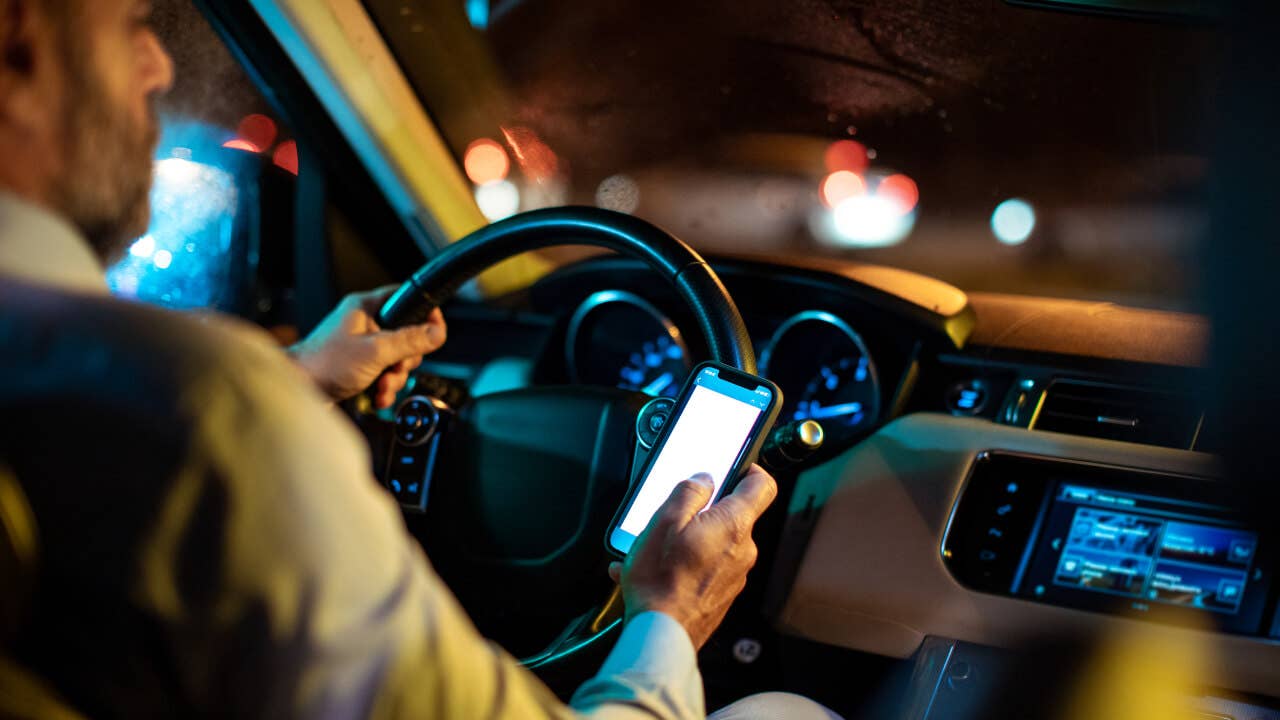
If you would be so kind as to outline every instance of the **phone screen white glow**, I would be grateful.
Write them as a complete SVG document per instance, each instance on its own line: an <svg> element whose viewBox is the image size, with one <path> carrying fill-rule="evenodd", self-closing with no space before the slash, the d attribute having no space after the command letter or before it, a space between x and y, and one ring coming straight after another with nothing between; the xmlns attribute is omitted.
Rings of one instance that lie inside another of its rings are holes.
<svg viewBox="0 0 1280 720"><path fill-rule="evenodd" d="M747 389L718 377L713 367L701 373L674 425L619 526L625 535L636 536L642 532L658 508L664 503L678 483L702 472L708 473L716 484L712 498L716 498L748 441L760 416L772 398L767 388ZM615 546L630 543L625 537L622 543L614 542ZM617 547L624 552L629 548Z"/></svg>

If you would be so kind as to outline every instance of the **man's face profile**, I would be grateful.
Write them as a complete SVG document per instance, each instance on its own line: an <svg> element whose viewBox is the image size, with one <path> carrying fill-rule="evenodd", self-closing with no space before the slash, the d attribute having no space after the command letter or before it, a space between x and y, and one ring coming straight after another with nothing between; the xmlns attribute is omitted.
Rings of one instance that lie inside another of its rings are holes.
<svg viewBox="0 0 1280 720"><path fill-rule="evenodd" d="M14 46L30 54L31 81L42 86L27 93L24 101L45 106L16 114L18 131L44 147L35 161L46 166L32 171L45 180L40 193L44 202L80 228L100 258L109 262L146 229L149 218L149 192L152 174L152 156L158 135L158 122L152 102L172 81L172 64L149 25L151 0L0 0L0 6L10 17L5 39L5 73L12 76L24 66L14 63Z"/></svg>

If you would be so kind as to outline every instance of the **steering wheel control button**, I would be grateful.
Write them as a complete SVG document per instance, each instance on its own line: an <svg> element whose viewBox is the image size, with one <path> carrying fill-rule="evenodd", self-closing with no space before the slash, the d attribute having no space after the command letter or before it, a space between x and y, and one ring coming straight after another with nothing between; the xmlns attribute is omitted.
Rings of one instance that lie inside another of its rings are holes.
<svg viewBox="0 0 1280 720"><path fill-rule="evenodd" d="M761 643L753 638L744 637L737 640L733 648L733 655L735 660L742 664L752 664L760 657L763 649Z"/></svg>
<svg viewBox="0 0 1280 720"><path fill-rule="evenodd" d="M411 447L424 444L434 433L439 421L439 412L434 403L428 398L415 395L402 403L395 416L394 429L396 439L400 444Z"/></svg>
<svg viewBox="0 0 1280 720"><path fill-rule="evenodd" d="M406 511L417 512L425 511L436 455L443 432L450 426L455 412L442 400L431 396L415 394L402 401L395 411L391 429L392 438L380 480Z"/></svg>
<svg viewBox="0 0 1280 720"><path fill-rule="evenodd" d="M636 422L636 431L639 442L646 449L652 448L670 416L675 404L675 400L671 398L661 397L650 401L641 409Z"/></svg>
<svg viewBox="0 0 1280 720"><path fill-rule="evenodd" d="M947 409L951 414L959 416L976 416L981 414L988 404L989 392L985 381L974 379L954 384L948 389L945 399Z"/></svg>
<svg viewBox="0 0 1280 720"><path fill-rule="evenodd" d="M423 493L426 484L423 469L423 458L399 454L393 457L394 464L390 470L390 477L386 483L387 487L401 504L409 507L418 508L422 505ZM410 463L401 463L406 459L410 459Z"/></svg>
<svg viewBox="0 0 1280 720"><path fill-rule="evenodd" d="M964 585L980 591L1008 594L1014 585L1023 551L1033 532L1048 480L1043 471L1024 467L1026 461L996 452L982 452L975 459L968 483L954 510L943 548L943 559L952 575Z"/></svg>

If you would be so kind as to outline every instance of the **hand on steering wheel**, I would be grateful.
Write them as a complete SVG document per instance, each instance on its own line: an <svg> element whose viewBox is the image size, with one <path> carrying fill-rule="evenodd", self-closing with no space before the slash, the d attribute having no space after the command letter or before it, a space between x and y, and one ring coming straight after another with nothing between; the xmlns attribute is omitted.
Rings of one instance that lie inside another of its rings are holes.
<svg viewBox="0 0 1280 720"><path fill-rule="evenodd" d="M289 353L323 392L336 402L348 399L372 386L375 407L390 407L412 371L417 368L424 356L442 347L447 335L446 323L438 307L428 314L424 322L385 331L376 320L378 311L397 286L391 286L367 292L350 294L303 340L289 349Z"/></svg>

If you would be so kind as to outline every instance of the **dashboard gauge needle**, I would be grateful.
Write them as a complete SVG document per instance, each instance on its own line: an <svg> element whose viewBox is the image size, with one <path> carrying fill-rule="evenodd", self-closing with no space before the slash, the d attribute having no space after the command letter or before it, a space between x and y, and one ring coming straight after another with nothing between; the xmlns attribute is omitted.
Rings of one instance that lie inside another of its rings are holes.
<svg viewBox="0 0 1280 720"><path fill-rule="evenodd" d="M657 396L671 384L674 378L671 372L665 372L641 389L642 392L653 396Z"/></svg>
<svg viewBox="0 0 1280 720"><path fill-rule="evenodd" d="M807 414L809 419L813 419L817 420L822 419L860 412L862 409L862 404L858 402L853 402L825 407L817 406L817 403L812 403Z"/></svg>

